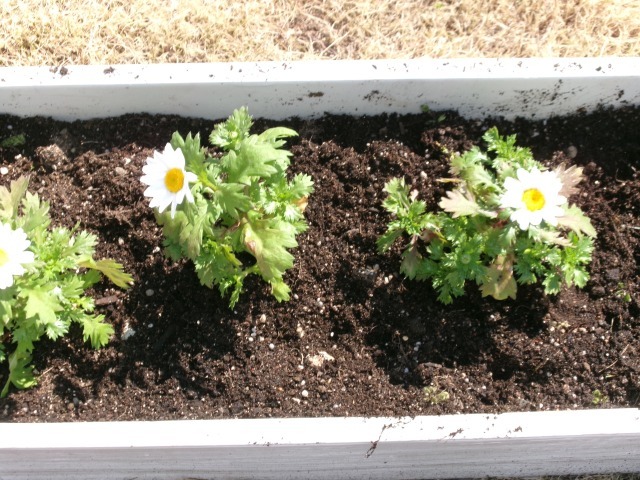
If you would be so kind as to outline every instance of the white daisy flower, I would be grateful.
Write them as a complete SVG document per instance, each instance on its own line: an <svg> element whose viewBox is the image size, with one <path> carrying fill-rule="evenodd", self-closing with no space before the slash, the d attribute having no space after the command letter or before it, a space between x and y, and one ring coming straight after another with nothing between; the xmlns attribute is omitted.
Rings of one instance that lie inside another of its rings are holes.
<svg viewBox="0 0 640 480"><path fill-rule="evenodd" d="M171 204L171 217L174 218L177 205L182 203L186 197L188 202L195 202L188 183L197 181L197 176L193 173L185 171L185 159L182 150L178 148L174 150L171 145L167 144L163 152L154 151L153 157L147 157L147 163L143 168L143 174L140 181L148 186L144 193L145 197L151 197L150 208L156 208L161 213Z"/></svg>
<svg viewBox="0 0 640 480"><path fill-rule="evenodd" d="M500 204L504 208L514 209L510 216L511 221L517 222L522 231L528 229L530 225L537 226L544 220L547 224L555 226L558 222L557 218L565 214L561 206L567 202L566 198L560 194L562 187L562 182L554 172L550 171L542 172L534 167L530 172L520 168L516 171L516 177L508 177L504 183L505 191L500 200Z"/></svg>
<svg viewBox="0 0 640 480"><path fill-rule="evenodd" d="M14 230L8 225L0 223L0 289L4 289L13 285L14 280L14 276L21 276L25 271L23 265L34 262L34 253L27 250L31 243L28 239L24 231L20 228Z"/></svg>

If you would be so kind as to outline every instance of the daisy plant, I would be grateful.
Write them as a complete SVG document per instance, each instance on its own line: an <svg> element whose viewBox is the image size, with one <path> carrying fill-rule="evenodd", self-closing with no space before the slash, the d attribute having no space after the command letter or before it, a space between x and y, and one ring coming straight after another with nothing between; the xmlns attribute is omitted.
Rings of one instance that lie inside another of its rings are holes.
<svg viewBox="0 0 640 480"><path fill-rule="evenodd" d="M282 127L271 128L258 135L250 133L252 120L246 108L235 110L226 122L216 125L209 138L216 151L212 154L201 146L199 135L182 137L177 131L162 152L154 152L144 167L141 182L147 186L144 195L150 198L150 206L154 209L158 223L163 227L165 252L172 259L188 258L193 262L201 283L211 288L216 284L222 296L229 293L231 308L237 303L247 276L253 274L261 276L270 286L272 293L278 301L289 300L290 290L283 280L284 272L293 266L293 256L288 250L297 247L296 235L308 229L303 215L308 197L313 192L313 183L309 175L297 174L289 181L287 174L291 153L281 148L285 143L284 138L298 135L295 131Z"/></svg>
<svg viewBox="0 0 640 480"><path fill-rule="evenodd" d="M454 297L463 295L468 281L475 282L483 295L502 300L516 297L517 285L541 282L547 295L558 293L562 285L584 287L589 277L586 267L590 262L596 233L590 221L578 206L568 203L571 196L578 192L577 184L582 180L582 167L561 165L550 171L534 159L530 150L515 145L515 136L502 137L495 127L482 136L487 145L486 152L476 147L460 155L452 155L450 170L453 178L440 179L454 186L439 203L442 212L428 212L425 203L417 199L417 192L411 192L403 179L393 179L384 186L387 196L383 207L396 217L389 223L387 231L378 241L379 250L387 251L399 237L409 238L402 254L401 271L411 279L430 280L438 293L438 299L444 303L451 303Z"/></svg>
<svg viewBox="0 0 640 480"><path fill-rule="evenodd" d="M9 188L0 185L0 363L8 362L8 374L0 396L6 396L11 384L18 388L28 388L36 383L31 362L34 345L44 335L53 341L67 334L72 323L79 324L85 341L89 341L94 348L105 346L114 330L105 320L103 315L94 314L94 300L85 294L85 290L99 281L103 274L119 287L127 288L133 278L122 271L122 266L111 259L95 260L94 256L97 239L95 235L76 229L52 228L49 213L49 204L27 191L28 179L23 177L11 183Z"/></svg>

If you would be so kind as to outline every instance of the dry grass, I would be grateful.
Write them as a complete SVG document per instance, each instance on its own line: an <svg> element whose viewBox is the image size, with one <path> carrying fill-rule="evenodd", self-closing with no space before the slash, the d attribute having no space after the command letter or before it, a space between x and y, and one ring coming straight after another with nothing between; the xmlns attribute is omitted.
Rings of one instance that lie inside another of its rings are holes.
<svg viewBox="0 0 640 480"><path fill-rule="evenodd" d="M611 55L640 56L640 0L247 0L242 2L230 0L166 0L155 2L143 0L3 0L0 4L0 65L37 65L239 61L262 60L454 57L479 57L596 56Z"/></svg>

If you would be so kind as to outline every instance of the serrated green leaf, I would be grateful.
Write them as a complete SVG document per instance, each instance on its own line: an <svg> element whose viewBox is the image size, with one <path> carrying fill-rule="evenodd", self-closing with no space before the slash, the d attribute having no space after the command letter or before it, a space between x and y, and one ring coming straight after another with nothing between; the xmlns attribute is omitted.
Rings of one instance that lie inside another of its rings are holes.
<svg viewBox="0 0 640 480"><path fill-rule="evenodd" d="M379 252L384 252L388 250L393 244L396 240L402 236L403 232L401 228L394 227L390 227L384 234L377 239L377 247Z"/></svg>
<svg viewBox="0 0 640 480"><path fill-rule="evenodd" d="M81 325L83 329L83 337L84 341L89 340L93 348L99 348L107 344L110 338L114 333L113 327L109 324L104 322L104 315L84 315L81 315L76 319Z"/></svg>
<svg viewBox="0 0 640 480"><path fill-rule="evenodd" d="M277 172L274 162L273 147L269 145L251 143L245 140L237 152L232 151L223 157L222 161L222 165L227 172L227 183L239 183L248 185L252 177L259 177L266 178Z"/></svg>
<svg viewBox="0 0 640 480"><path fill-rule="evenodd" d="M239 219L241 214L248 211L252 206L250 198L245 193L246 186L241 184L227 183L222 183L214 193L215 198L225 212L235 219Z"/></svg>
<svg viewBox="0 0 640 480"><path fill-rule="evenodd" d="M385 184L384 190L387 194L386 198L383 202L383 206L388 212L396 215L400 215L409 208L410 201L409 196L409 188L406 186L404 178L394 178Z"/></svg>
<svg viewBox="0 0 640 480"><path fill-rule="evenodd" d="M25 312L26 318L37 318L38 323L42 325L55 325L57 320L57 313L63 309L58 299L54 296L50 290L46 290L41 287L36 287L32 288L25 288L20 291L18 296L26 301L25 306Z"/></svg>
<svg viewBox="0 0 640 480"><path fill-rule="evenodd" d="M50 226L49 207L49 203L40 200L39 196L36 194L32 194L27 191L22 201L22 216L19 222L16 222L18 227L19 226L28 234L36 230L44 231Z"/></svg>
<svg viewBox="0 0 640 480"><path fill-rule="evenodd" d="M291 197L299 199L305 198L309 196L314 190L314 183L310 175L304 174L296 174L288 186L288 190Z"/></svg>
<svg viewBox="0 0 640 480"><path fill-rule="evenodd" d="M33 374L33 367L28 365L31 360L31 356L24 352L13 352L9 357L9 376L2 391L0 393L0 397L5 397L8 393L10 385L13 384L16 388L23 389L29 388L37 384L37 382Z"/></svg>
<svg viewBox="0 0 640 480"><path fill-rule="evenodd" d="M281 139L289 137L293 137L298 135L297 131L284 127L275 127L266 130L258 136L261 142L269 143L276 148L279 148L286 143Z"/></svg>
<svg viewBox="0 0 640 480"><path fill-rule="evenodd" d="M249 134L250 129L253 123L248 111L247 107L241 107L233 112L231 116L224 122L216 125L209 138L210 142L215 145L226 150L235 150L237 147Z"/></svg>
<svg viewBox="0 0 640 480"><path fill-rule="evenodd" d="M542 283L547 294L555 294L559 293L561 285L561 277L556 273L549 273L544 279Z"/></svg>
<svg viewBox="0 0 640 480"><path fill-rule="evenodd" d="M271 286L271 291L273 295L279 302L286 301L290 301L290 288L285 284L283 280L278 278L274 278L269 282Z"/></svg>
<svg viewBox="0 0 640 480"><path fill-rule="evenodd" d="M123 271L123 265L112 259L107 259L95 260L90 258L77 263L81 267L96 270L104 274L113 283L120 288L127 289L134 281L131 275Z"/></svg>
<svg viewBox="0 0 640 480"><path fill-rule="evenodd" d="M294 235L290 229L284 222L275 219L271 221L265 220L259 220L247 223L244 228L242 239L247 249L256 258L258 267L263 278L269 282L274 279L282 278L285 271L293 266L293 257L286 248L294 248L298 245Z"/></svg>
<svg viewBox="0 0 640 480"><path fill-rule="evenodd" d="M185 159L185 169L199 176L205 174L205 154L201 146L199 133L194 136L190 133L184 138L176 131L172 136L170 144L175 149L180 148Z"/></svg>
<svg viewBox="0 0 640 480"><path fill-rule="evenodd" d="M56 229L60 233L64 232L64 236L68 238L67 245L63 251L63 255L68 256L74 255L81 256L92 256L98 241L96 235L85 231L82 231L75 235L71 236L72 233L64 229Z"/></svg>

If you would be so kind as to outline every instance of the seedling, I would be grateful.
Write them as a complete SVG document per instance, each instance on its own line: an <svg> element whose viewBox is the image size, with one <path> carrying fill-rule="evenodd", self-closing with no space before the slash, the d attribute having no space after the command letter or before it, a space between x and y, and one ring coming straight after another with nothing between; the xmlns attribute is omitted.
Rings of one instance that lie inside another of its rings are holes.
<svg viewBox="0 0 640 480"><path fill-rule="evenodd" d="M601 391L597 389L592 392L593 397L592 400L592 404L598 406L598 405L602 405L608 402L609 400L608 396L601 392Z"/></svg>
<svg viewBox="0 0 640 480"><path fill-rule="evenodd" d="M616 298L620 299L626 303L630 303L632 300L632 298L629 292L626 288L624 283L623 282L619 282L616 290L613 294L617 297Z"/></svg>
<svg viewBox="0 0 640 480"><path fill-rule="evenodd" d="M448 401L450 397L449 393L445 390L440 390L437 386L428 386L423 389L425 400L432 405L436 405Z"/></svg>

